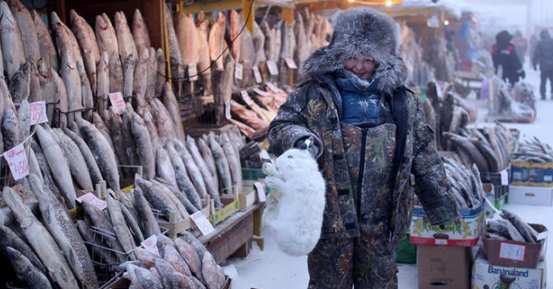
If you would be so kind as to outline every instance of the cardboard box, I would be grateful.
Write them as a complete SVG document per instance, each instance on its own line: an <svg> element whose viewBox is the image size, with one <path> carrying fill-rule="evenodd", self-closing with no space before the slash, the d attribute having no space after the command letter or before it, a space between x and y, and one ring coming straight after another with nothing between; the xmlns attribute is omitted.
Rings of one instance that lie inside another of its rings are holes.
<svg viewBox="0 0 553 289"><path fill-rule="evenodd" d="M528 224L531 226L539 233L538 242L534 243L519 242L510 240L506 241L483 238L484 251L490 264L492 265L507 266L521 268L537 268L544 249L545 239L547 236L547 230L545 226L538 224Z"/></svg>
<svg viewBox="0 0 553 289"><path fill-rule="evenodd" d="M424 209L420 206L415 206L413 210L413 214L410 227L410 242L415 244L428 245L470 246L476 245L482 232L485 216L485 201L482 201L479 205L471 209L460 209L461 218L459 222L445 227L443 229L437 226L432 226L427 219Z"/></svg>
<svg viewBox="0 0 553 289"><path fill-rule="evenodd" d="M437 288L460 289L465 289L470 287L470 273L472 265L472 261L475 254L473 251L478 252L472 247L438 246L417 245L418 287L420 289L433 289Z"/></svg>
<svg viewBox="0 0 553 289"><path fill-rule="evenodd" d="M485 197L489 200L491 204L495 204L495 197L494 188L493 184L489 183L483 183L483 188L485 195ZM485 205L485 214L486 218L493 218L495 211L491 208L489 206Z"/></svg>
<svg viewBox="0 0 553 289"><path fill-rule="evenodd" d="M240 207L240 211L245 211L256 203L257 197L256 195L257 193L255 189L254 189L246 193L240 193L239 196Z"/></svg>
<svg viewBox="0 0 553 289"><path fill-rule="evenodd" d="M510 288L539 289L545 288L547 276L546 269L546 263L545 261L538 264L537 268L533 269L512 267L506 266L491 265L485 257L485 254L481 251L474 262L472 269L472 277L471 279L472 289L479 289L488 288L492 289L499 288ZM509 287L509 281L512 282Z"/></svg>
<svg viewBox="0 0 553 289"><path fill-rule="evenodd" d="M509 197L509 203L516 204L543 205L542 206L553 206L553 187L547 187L525 186L519 186L511 185L509 188L508 199Z"/></svg>
<svg viewBox="0 0 553 289"><path fill-rule="evenodd" d="M530 186L553 187L553 163L533 163L527 162L511 161L511 180L510 184L520 186Z"/></svg>
<svg viewBox="0 0 553 289"><path fill-rule="evenodd" d="M222 204L223 203L224 207L216 212L214 208L212 208L211 220L210 218L210 220L213 226L214 226L220 223L226 219L232 216L232 215L240 210L240 199L238 198L229 198L222 196L221 199Z"/></svg>

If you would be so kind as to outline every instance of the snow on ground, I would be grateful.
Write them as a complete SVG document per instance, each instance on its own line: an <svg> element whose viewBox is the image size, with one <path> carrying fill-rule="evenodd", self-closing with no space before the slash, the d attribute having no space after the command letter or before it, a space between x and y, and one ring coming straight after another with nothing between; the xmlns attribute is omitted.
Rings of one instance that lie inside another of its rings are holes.
<svg viewBox="0 0 553 289"><path fill-rule="evenodd" d="M228 265L226 269L232 279L232 289L280 289L284 288L291 289L305 289L308 283L307 257L290 257L281 252L272 238L264 233L265 247L262 252L255 244L249 255L245 258L227 260ZM537 110L537 117L533 124L517 124L505 123L508 128L518 128L521 132L521 139L537 137L543 142L553 145L553 100L548 99L544 101L538 100L536 104ZM553 207L510 204L506 204L505 209L509 210L520 216L529 223L541 223L551 230L553 226ZM398 264L399 270L398 276L400 289L416 288L418 282L416 265ZM526 81L533 85L535 94L539 100L539 73L526 67ZM485 122L487 112L485 101L473 101L478 107L482 107L478 112L478 121L475 125L480 128L490 124ZM553 250L547 250L547 260L552 260ZM553 280L553 270L548 270L547 280Z"/></svg>

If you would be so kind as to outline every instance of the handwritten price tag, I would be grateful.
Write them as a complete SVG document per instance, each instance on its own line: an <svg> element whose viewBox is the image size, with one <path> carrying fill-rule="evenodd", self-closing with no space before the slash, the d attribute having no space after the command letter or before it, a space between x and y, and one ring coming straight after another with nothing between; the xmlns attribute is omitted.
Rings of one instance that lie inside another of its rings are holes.
<svg viewBox="0 0 553 289"><path fill-rule="evenodd" d="M225 102L225 116L227 119L231 119L231 106L230 102Z"/></svg>
<svg viewBox="0 0 553 289"><path fill-rule="evenodd" d="M298 68L295 62L292 58L284 58L285 61L287 65L290 69L296 69Z"/></svg>
<svg viewBox="0 0 553 289"><path fill-rule="evenodd" d="M111 103L114 107L118 114L122 114L125 112L126 106L125 102L121 93L122 92L117 92L113 93L109 93L109 98Z"/></svg>
<svg viewBox="0 0 553 289"><path fill-rule="evenodd" d="M188 65L188 73L189 81L195 81L199 78L198 77L197 67L195 63Z"/></svg>
<svg viewBox="0 0 553 289"><path fill-rule="evenodd" d="M39 124L40 123L48 122L48 120L46 112L46 105L45 101L38 101L36 102L30 103L31 119L31 125Z"/></svg>
<svg viewBox="0 0 553 289"><path fill-rule="evenodd" d="M236 79L242 80L243 78L243 65L240 63L236 63L235 66L235 71L234 75Z"/></svg>
<svg viewBox="0 0 553 289"><path fill-rule="evenodd" d="M102 211L103 210L107 207L107 202L98 198L97 196L90 192L89 192L76 199L78 201L81 203L83 202L87 202L91 204L97 208Z"/></svg>
<svg viewBox="0 0 553 289"><path fill-rule="evenodd" d="M246 104L251 106L253 103L253 101L246 90L243 90L239 93L241 93L242 98Z"/></svg>
<svg viewBox="0 0 553 289"><path fill-rule="evenodd" d="M269 89L270 90L274 92L275 92L275 93L280 91L280 89L273 84L274 83L268 82L266 84Z"/></svg>
<svg viewBox="0 0 553 289"><path fill-rule="evenodd" d="M499 258L520 261L524 261L525 259L526 247L527 246L501 242L499 253Z"/></svg>
<svg viewBox="0 0 553 289"><path fill-rule="evenodd" d="M278 70L277 64L273 61L268 61L266 62L270 75L274 76L278 75L279 71Z"/></svg>
<svg viewBox="0 0 553 289"><path fill-rule="evenodd" d="M156 256L160 256L159 251L157 245L157 236L155 235L151 235L151 236L142 242L141 241L141 246L146 250L156 255Z"/></svg>
<svg viewBox="0 0 553 289"><path fill-rule="evenodd" d="M258 66L254 66L252 69L254 74L255 82L257 83L261 83L262 81L262 79L260 71Z"/></svg>
<svg viewBox="0 0 553 289"><path fill-rule="evenodd" d="M203 214L201 211L199 211L191 215L191 218L199 229L200 231L203 235L207 235L212 232L214 231L214 229L212 225Z"/></svg>
<svg viewBox="0 0 553 289"><path fill-rule="evenodd" d="M259 182L255 182L254 185L256 189L258 197L259 202L265 202L266 200L266 194L264 190L263 185Z"/></svg>
<svg viewBox="0 0 553 289"><path fill-rule="evenodd" d="M7 151L3 155L7 161L14 180L18 180L28 175L29 175L29 168L27 155L26 155L23 143L22 143Z"/></svg>

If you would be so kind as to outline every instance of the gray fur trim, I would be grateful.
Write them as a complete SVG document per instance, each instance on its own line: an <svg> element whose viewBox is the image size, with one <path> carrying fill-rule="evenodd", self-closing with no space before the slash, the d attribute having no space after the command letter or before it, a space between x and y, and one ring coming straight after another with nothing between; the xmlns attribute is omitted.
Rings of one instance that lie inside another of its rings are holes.
<svg viewBox="0 0 553 289"><path fill-rule="evenodd" d="M334 19L334 31L331 42L328 46L323 47L311 54L304 64L302 72L311 77L337 71L343 69L346 60L352 57L372 59L378 66L374 76L379 78L379 90L390 93L407 79L407 68L403 61L398 57L398 28L393 18L367 7L361 7L339 12Z"/></svg>

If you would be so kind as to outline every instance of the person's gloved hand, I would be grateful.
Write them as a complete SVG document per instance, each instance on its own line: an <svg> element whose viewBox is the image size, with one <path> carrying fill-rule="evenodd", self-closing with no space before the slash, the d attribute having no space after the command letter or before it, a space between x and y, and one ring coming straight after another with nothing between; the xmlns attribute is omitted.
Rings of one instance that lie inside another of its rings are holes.
<svg viewBox="0 0 553 289"><path fill-rule="evenodd" d="M307 149L314 158L316 158L319 152L319 149L315 144L314 138L311 136L300 139L300 140L296 141L294 148L301 149L303 150Z"/></svg>

